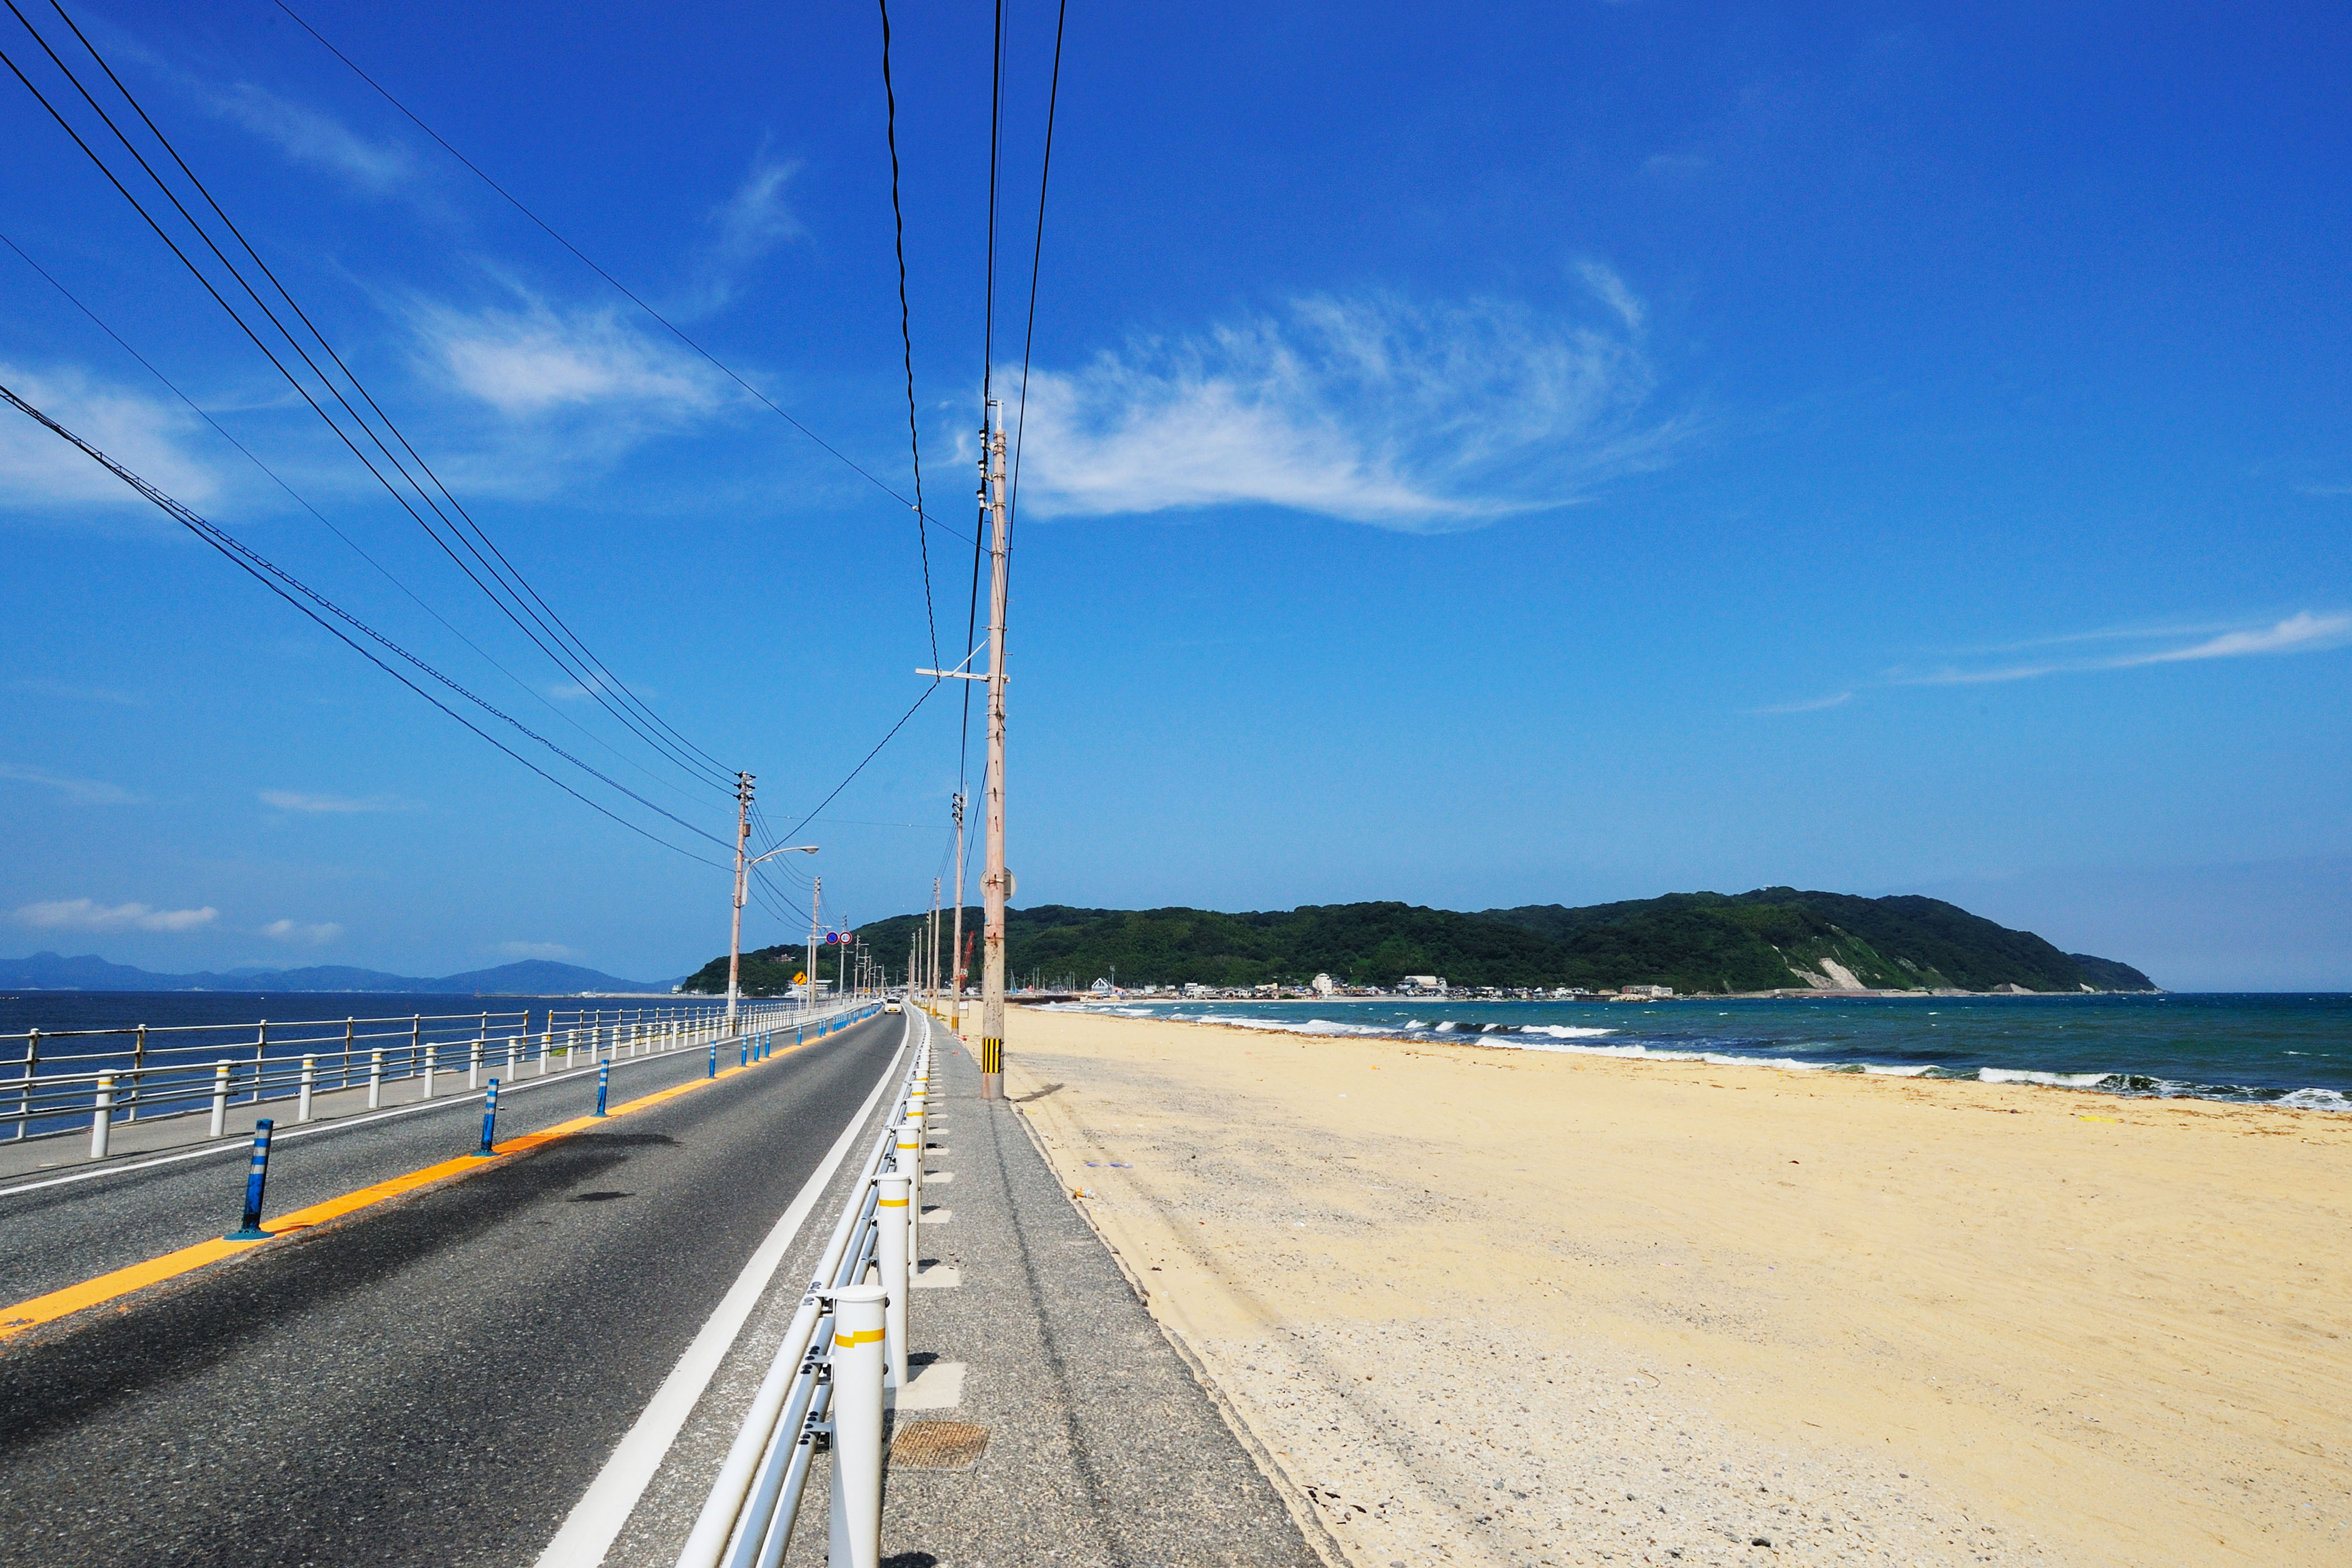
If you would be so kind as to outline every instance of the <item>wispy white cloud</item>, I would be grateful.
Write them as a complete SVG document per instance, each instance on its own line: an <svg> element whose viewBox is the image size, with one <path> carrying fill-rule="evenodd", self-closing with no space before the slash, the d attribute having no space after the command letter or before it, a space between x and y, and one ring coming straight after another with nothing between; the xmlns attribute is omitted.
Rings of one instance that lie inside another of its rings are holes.
<svg viewBox="0 0 2352 1568"><path fill-rule="evenodd" d="M108 688L84 686L38 679L19 679L9 683L10 689L29 695L70 701L123 706L144 706L145 699L142 696Z"/></svg>
<svg viewBox="0 0 2352 1568"><path fill-rule="evenodd" d="M326 170L371 193L381 193L412 183L419 172L411 151L396 141L375 141L357 134L335 118L318 110L283 99L255 84L241 82L225 90L205 90L205 98L215 112L272 143L291 162Z"/></svg>
<svg viewBox="0 0 2352 1568"><path fill-rule="evenodd" d="M637 329L613 308L561 314L534 298L519 308L489 308L467 313L436 305L418 307L414 323L429 365L461 392L513 420L583 411L627 413L635 418L667 422L711 411L724 400L714 373L699 361Z"/></svg>
<svg viewBox="0 0 2352 1568"><path fill-rule="evenodd" d="M1043 515L1108 515L1242 504L1270 505L1399 529L1428 531L1475 526L1501 517L1573 503L1606 479L1658 465L1688 430L1680 421L1643 416L1656 381L1642 347L1642 303L1612 271L1592 263L1579 270L1612 319L1595 326L1496 298L1424 305L1391 296L1297 298L1284 313L1241 319L1180 340L1139 340L1074 371L1032 371L1023 502Z"/></svg>
<svg viewBox="0 0 2352 1568"><path fill-rule="evenodd" d="M266 789L258 792L257 799L264 804L278 810L308 814L358 814L404 810L413 809L410 803L393 796L382 795L359 798L278 789Z"/></svg>
<svg viewBox="0 0 2352 1568"><path fill-rule="evenodd" d="M2125 670L2169 664L2258 655L2326 651L2352 642L2352 613L2318 614L2306 611L2269 624L2199 628L2194 633L2105 632L2041 640L2015 647L2061 646L2073 643L2137 640L2147 644L2169 636L2170 645L2147 645L2126 652L2087 658L2051 658L1973 666L1956 665L1923 672L1897 670L1887 676L1888 685L1913 685L1998 684L2064 674ZM2181 635L2195 635L2196 641L2179 643Z"/></svg>
<svg viewBox="0 0 2352 1568"><path fill-rule="evenodd" d="M1746 710L1750 716L1762 716L1794 715L1822 711L1845 705L1853 699L1854 692L1848 690L1815 699L1759 707Z"/></svg>
<svg viewBox="0 0 2352 1568"><path fill-rule="evenodd" d="M260 927L261 934L274 940L291 945L309 946L324 946L341 938L344 928L341 924L333 922L309 923L282 918Z"/></svg>
<svg viewBox="0 0 2352 1568"><path fill-rule="evenodd" d="M39 902L20 906L13 913L19 923L37 928L98 931L137 930L175 933L199 929L215 922L219 912L210 905L194 909L164 910L134 902L105 906L87 897L68 900Z"/></svg>
<svg viewBox="0 0 2352 1568"><path fill-rule="evenodd" d="M141 798L121 787L108 782L69 777L23 765L0 763L0 779L36 785L53 789L80 802L91 804L139 804Z"/></svg>
<svg viewBox="0 0 2352 1568"><path fill-rule="evenodd" d="M509 941L499 945L496 950L509 958L562 960L572 957L574 951L563 944L550 942Z"/></svg>
<svg viewBox="0 0 2352 1568"><path fill-rule="evenodd" d="M799 162L772 159L763 149L733 194L709 215L714 236L697 261L697 279L690 295L677 308L685 314L703 314L721 308L732 301L744 274L779 246L805 234L805 228L785 201L788 187L800 170Z"/></svg>
<svg viewBox="0 0 2352 1568"><path fill-rule="evenodd" d="M99 382L73 367L35 372L15 364L0 364L0 381L95 446L177 498L199 508L217 497L221 487L214 470L188 450L201 423L183 406ZM77 513L98 507L149 512L152 505L111 474L48 430L12 409L0 421L0 509Z"/></svg>

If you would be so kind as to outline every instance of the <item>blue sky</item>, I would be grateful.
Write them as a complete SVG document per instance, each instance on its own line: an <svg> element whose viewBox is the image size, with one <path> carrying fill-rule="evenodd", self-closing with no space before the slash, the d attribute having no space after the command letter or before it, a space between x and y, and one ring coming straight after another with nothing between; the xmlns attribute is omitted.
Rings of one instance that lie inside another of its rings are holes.
<svg viewBox="0 0 2352 1568"><path fill-rule="evenodd" d="M2347 28L2329 8L1706 6L1638 1L1534 7L1071 9L1031 377L1012 622L1011 850L1022 903L1260 908L1387 896L1460 908L1772 884L1932 893L2185 987L2352 987L2352 459ZM934 612L908 509L682 347L263 0L194 8L111 1L71 13L281 280L498 547L622 682L711 757L754 771L775 831L812 810L916 697L965 629L986 263L989 14L981 6L895 5L893 56ZM654 978L724 949L727 876L620 830L433 712L37 425L0 409L0 554L10 587L0 675L0 951L93 951L160 968L343 961L429 974L543 955ZM486 172L844 455L902 494L911 487L876 16L849 8L362 5L301 0L302 15ZM626 732L509 623L365 473L15 78L0 76L0 230L278 476L268 477L15 253L0 246L0 379L339 604L665 808L724 840L730 801ZM835 915L863 921L926 901L958 772L959 690L937 695L814 823L746 939L789 937L814 871ZM995 347L999 388L1017 386L1053 11L1010 7ZM13 17L2 47L91 136L103 132ZM584 791L714 859L720 850L587 779ZM94 79L54 10L25 10Z"/></svg>

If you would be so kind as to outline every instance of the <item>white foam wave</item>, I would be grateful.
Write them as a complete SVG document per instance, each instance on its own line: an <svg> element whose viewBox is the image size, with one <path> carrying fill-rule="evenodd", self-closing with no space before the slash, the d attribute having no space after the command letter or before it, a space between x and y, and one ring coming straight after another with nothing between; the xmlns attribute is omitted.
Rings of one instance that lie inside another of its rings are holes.
<svg viewBox="0 0 2352 1568"><path fill-rule="evenodd" d="M1541 1034L1556 1040L1564 1040L1603 1037L1616 1034L1616 1030L1609 1028L1552 1025L1527 1025L1519 1027L1522 1034Z"/></svg>
<svg viewBox="0 0 2352 1568"><path fill-rule="evenodd" d="M2093 1087L2105 1082L2113 1075L2104 1072L2062 1073L1996 1068L1982 1068L1978 1072L1979 1082L1990 1083L2028 1082L2051 1086Z"/></svg>
<svg viewBox="0 0 2352 1568"><path fill-rule="evenodd" d="M2337 1090L2311 1087L2296 1090L2273 1103L2286 1108L2337 1113L2352 1113L2352 1099Z"/></svg>

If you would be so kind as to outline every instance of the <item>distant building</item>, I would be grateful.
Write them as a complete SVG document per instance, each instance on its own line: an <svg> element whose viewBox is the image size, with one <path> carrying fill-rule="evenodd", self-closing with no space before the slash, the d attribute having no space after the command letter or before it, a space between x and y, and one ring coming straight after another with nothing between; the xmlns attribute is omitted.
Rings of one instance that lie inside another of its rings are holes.
<svg viewBox="0 0 2352 1568"><path fill-rule="evenodd" d="M1447 991L1448 986L1444 977L1431 975L1408 975L1402 977L1400 989L1411 992L1429 992L1442 994Z"/></svg>
<svg viewBox="0 0 2352 1568"><path fill-rule="evenodd" d="M1098 977L1091 983L1089 989L1092 993L1097 995L1109 995L1113 988L1108 979Z"/></svg>
<svg viewBox="0 0 2352 1568"><path fill-rule="evenodd" d="M1621 994L1627 996L1652 998L1672 998L1675 994L1673 988L1654 985L1636 985L1622 988Z"/></svg>
<svg viewBox="0 0 2352 1568"><path fill-rule="evenodd" d="M1339 988L1333 977L1327 973L1318 973L1312 982L1312 988L1318 996L1328 997L1335 995Z"/></svg>

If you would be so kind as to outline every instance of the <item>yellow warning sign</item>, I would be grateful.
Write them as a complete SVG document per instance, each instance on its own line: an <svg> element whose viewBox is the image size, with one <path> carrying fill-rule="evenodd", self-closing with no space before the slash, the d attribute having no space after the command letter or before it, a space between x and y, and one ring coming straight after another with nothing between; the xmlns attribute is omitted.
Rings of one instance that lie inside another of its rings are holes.
<svg viewBox="0 0 2352 1568"><path fill-rule="evenodd" d="M793 983L796 985L803 985L807 983L808 977L804 972L796 972L793 978Z"/></svg>

